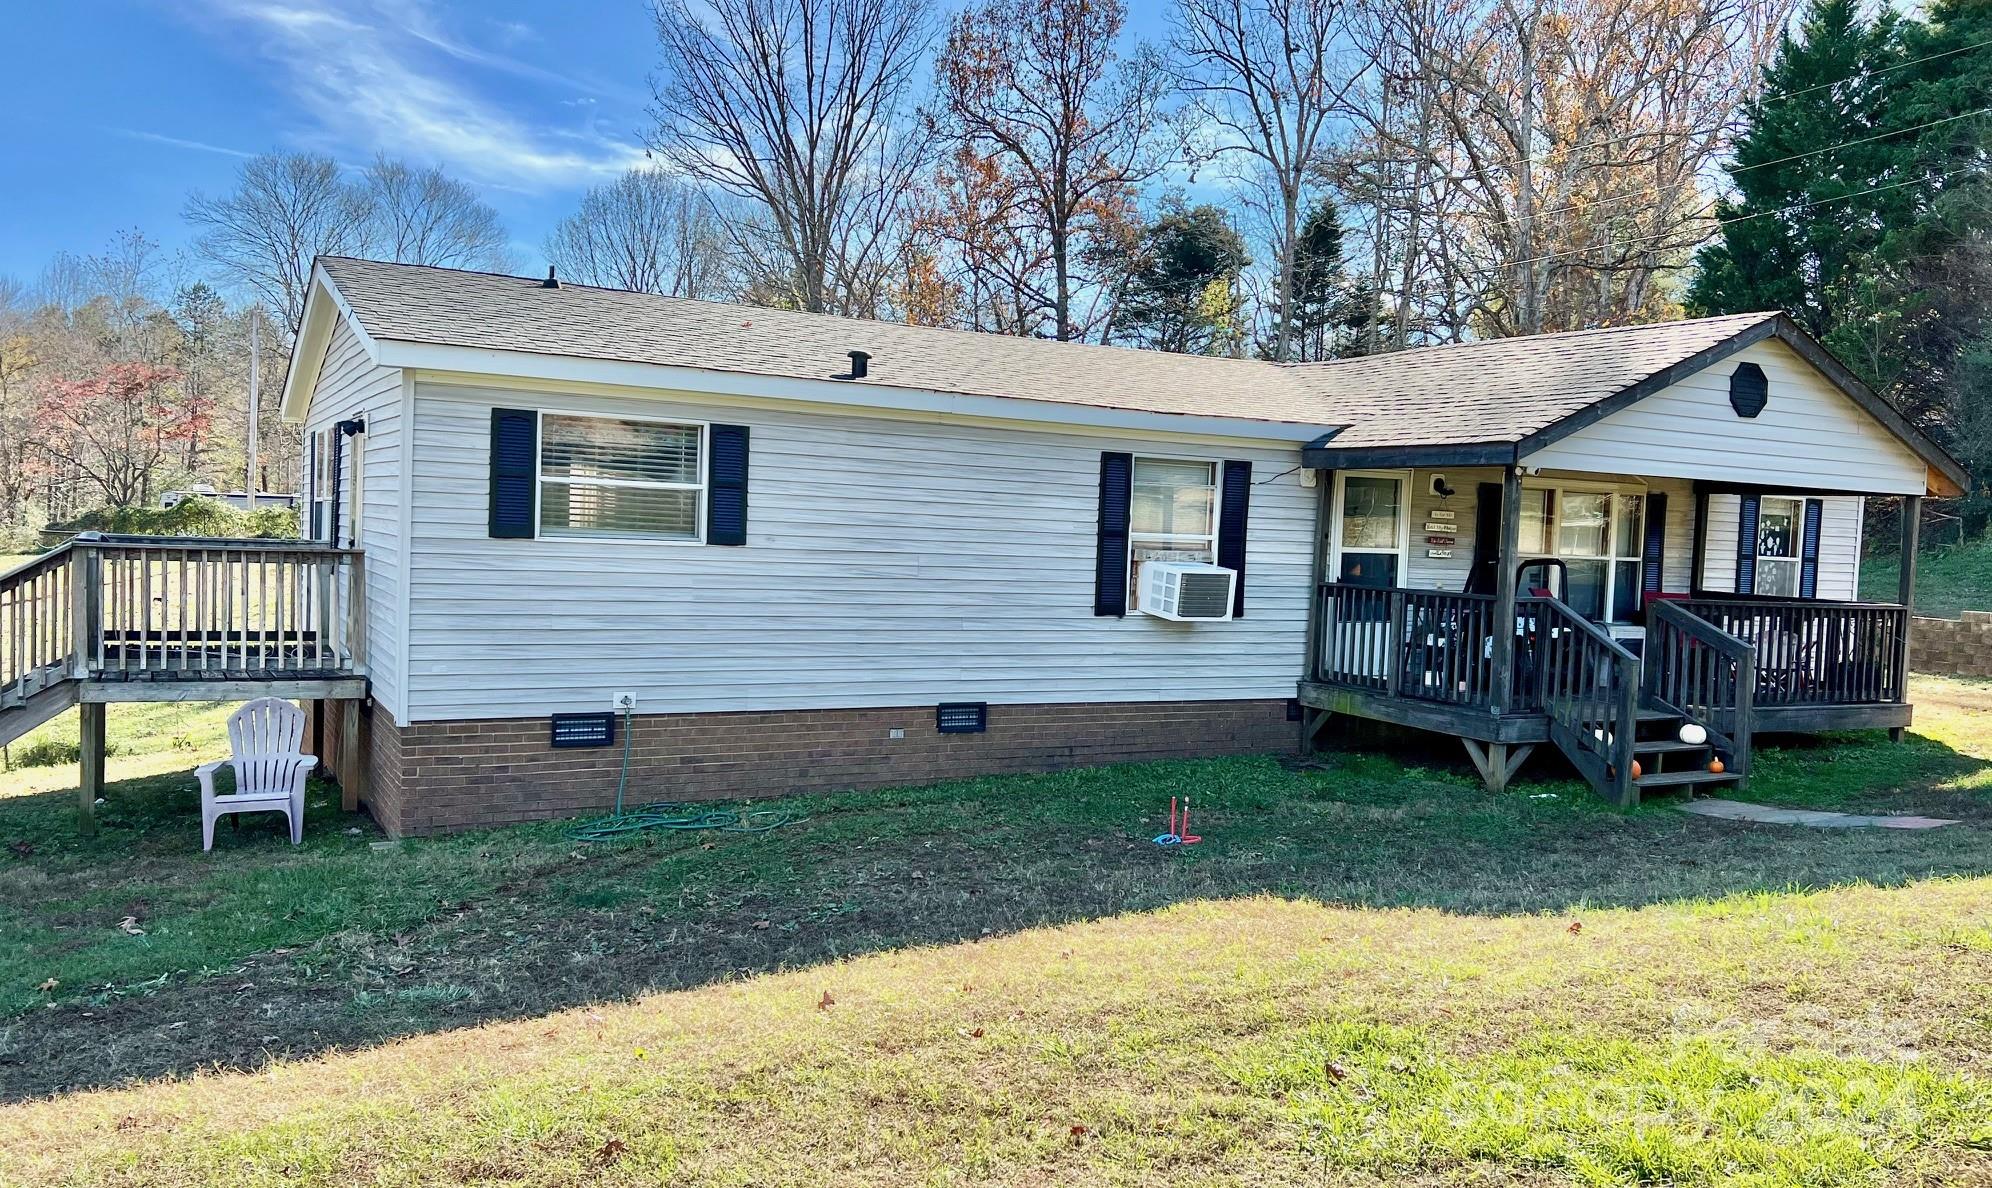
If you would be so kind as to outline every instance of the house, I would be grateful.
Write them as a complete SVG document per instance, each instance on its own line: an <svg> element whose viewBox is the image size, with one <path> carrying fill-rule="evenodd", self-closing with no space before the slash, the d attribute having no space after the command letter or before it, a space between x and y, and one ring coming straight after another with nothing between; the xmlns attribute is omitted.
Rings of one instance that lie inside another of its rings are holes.
<svg viewBox="0 0 1992 1188"><path fill-rule="evenodd" d="M1119 760L1285 750L1313 744L1329 715L1348 714L1453 735L1497 789L1534 745L1554 744L1610 798L1746 779L1753 732L1907 726L1908 603L1855 602L1865 497L1958 494L1964 471L1783 316L1760 314L1469 344L1321 364L1281 365L1039 341L681 300L541 280L328 258L317 265L283 403L308 436L307 545L344 566L320 613L345 625L337 676L364 675L364 697L338 696L336 769L394 835L594 811L610 803L628 720L634 796L670 800L862 787Z"/></svg>

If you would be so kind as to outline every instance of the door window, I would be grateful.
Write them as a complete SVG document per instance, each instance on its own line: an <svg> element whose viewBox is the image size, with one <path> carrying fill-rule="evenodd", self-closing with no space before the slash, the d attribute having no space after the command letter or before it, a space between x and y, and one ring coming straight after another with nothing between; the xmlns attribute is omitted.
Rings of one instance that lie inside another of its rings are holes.
<svg viewBox="0 0 1992 1188"><path fill-rule="evenodd" d="M1400 476L1347 474L1337 476L1340 484L1336 538L1337 551L1335 571L1339 581L1350 584L1384 588L1400 585L1406 541L1404 479Z"/></svg>

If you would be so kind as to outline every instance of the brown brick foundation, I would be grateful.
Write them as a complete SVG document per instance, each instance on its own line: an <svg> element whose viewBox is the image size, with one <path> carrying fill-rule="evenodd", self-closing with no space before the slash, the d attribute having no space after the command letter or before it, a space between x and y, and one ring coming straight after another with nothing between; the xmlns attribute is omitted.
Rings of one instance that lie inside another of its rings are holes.
<svg viewBox="0 0 1992 1188"><path fill-rule="evenodd" d="M638 716L630 779L632 800L691 800L874 788L980 775L1045 771L1111 762L1291 751L1298 737L1283 700L991 706L986 733L938 734L932 706L880 709L755 712ZM369 809L391 836L418 835L600 811L612 805L622 747L554 750L549 746L547 718L421 723L399 728L378 709L372 716Z"/></svg>

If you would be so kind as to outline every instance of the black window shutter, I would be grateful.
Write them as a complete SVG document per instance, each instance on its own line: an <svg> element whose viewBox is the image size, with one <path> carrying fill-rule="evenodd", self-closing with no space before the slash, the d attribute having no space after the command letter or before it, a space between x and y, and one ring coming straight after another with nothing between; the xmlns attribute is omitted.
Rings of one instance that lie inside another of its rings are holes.
<svg viewBox="0 0 1992 1188"><path fill-rule="evenodd" d="M1102 452L1101 460L1096 558L1096 616L1123 616L1127 614L1132 455L1127 453Z"/></svg>
<svg viewBox="0 0 1992 1188"><path fill-rule="evenodd" d="M1465 588L1465 593L1492 594L1497 589L1499 564L1498 556L1501 534L1502 485L1498 483L1479 483L1477 487L1472 562Z"/></svg>
<svg viewBox="0 0 1992 1188"><path fill-rule="evenodd" d="M489 536L496 538L531 538L536 536L535 509L535 492L537 453L537 415L536 411L494 408L491 413L489 516Z"/></svg>
<svg viewBox="0 0 1992 1188"><path fill-rule="evenodd" d="M709 492L706 542L711 545L744 546L746 542L749 460L749 430L746 426L714 424L710 428Z"/></svg>
<svg viewBox="0 0 1992 1188"><path fill-rule="evenodd" d="M1224 461L1223 466L1220 499L1220 520L1217 537L1216 564L1235 571L1233 617L1242 617L1244 612L1245 578L1249 507L1252 467L1251 461Z"/></svg>
<svg viewBox="0 0 1992 1188"><path fill-rule="evenodd" d="M1741 594L1754 594L1759 522L1760 496L1754 492L1739 496L1737 559L1735 592Z"/></svg>
<svg viewBox="0 0 1992 1188"><path fill-rule="evenodd" d="M1666 518L1668 496L1664 493L1649 493L1645 502L1645 522L1642 556L1641 583L1641 605L1648 598L1663 591Z"/></svg>
<svg viewBox="0 0 1992 1188"><path fill-rule="evenodd" d="M1808 499L1805 504L1803 518L1803 533L1801 545L1799 596L1808 599L1815 598L1817 594L1821 530L1823 517L1823 501L1819 499Z"/></svg>

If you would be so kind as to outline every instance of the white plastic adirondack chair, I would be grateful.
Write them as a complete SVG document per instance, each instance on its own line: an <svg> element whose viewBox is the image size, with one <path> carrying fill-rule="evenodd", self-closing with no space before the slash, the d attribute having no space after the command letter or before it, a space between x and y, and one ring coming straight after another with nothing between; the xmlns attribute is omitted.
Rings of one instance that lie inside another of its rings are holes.
<svg viewBox="0 0 1992 1188"><path fill-rule="evenodd" d="M292 703L267 696L250 702L233 713L227 722L233 758L201 765L196 771L201 789L204 852L212 849L215 825L222 814L279 810L287 816L293 846L301 842L307 773L318 763L316 757L299 753L306 715ZM213 776L225 764L234 767L235 791L229 795L217 795Z"/></svg>

